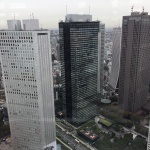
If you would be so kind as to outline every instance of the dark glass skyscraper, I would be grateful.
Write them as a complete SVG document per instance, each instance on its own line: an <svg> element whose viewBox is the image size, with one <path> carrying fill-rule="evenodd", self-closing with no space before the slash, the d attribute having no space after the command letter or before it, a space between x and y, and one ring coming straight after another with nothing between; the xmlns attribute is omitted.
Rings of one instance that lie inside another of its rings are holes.
<svg viewBox="0 0 150 150"><path fill-rule="evenodd" d="M134 112L138 111L142 106L146 104L149 86L150 72L150 16L145 12L140 13L138 12L133 12L132 11L131 16L123 16L122 35L121 57L120 67L119 84L119 103L123 108L123 109L127 111Z"/></svg>
<svg viewBox="0 0 150 150"><path fill-rule="evenodd" d="M69 21L71 22L59 22L60 48L61 67L62 71L62 89L63 103L64 113L68 122L78 125L88 120L96 115L97 105L97 82L98 60L98 36L100 25L100 21L91 21L75 22Z"/></svg>

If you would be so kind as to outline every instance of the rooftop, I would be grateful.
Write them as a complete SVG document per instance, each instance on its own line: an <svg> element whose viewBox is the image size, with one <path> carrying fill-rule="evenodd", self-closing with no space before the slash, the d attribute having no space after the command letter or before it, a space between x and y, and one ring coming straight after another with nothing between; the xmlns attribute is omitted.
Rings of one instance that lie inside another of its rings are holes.
<svg viewBox="0 0 150 150"><path fill-rule="evenodd" d="M105 125L105 126L110 127L112 124L113 123L109 121L100 117L99 120L99 122Z"/></svg>
<svg viewBox="0 0 150 150"><path fill-rule="evenodd" d="M79 133L85 136L91 140L96 140L94 139L98 138L98 135L94 134L91 130L80 130Z"/></svg>

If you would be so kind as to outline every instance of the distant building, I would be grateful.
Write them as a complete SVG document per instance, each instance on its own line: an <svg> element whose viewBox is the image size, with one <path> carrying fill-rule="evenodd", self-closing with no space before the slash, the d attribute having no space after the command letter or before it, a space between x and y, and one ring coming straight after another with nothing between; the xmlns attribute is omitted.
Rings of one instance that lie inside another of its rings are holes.
<svg viewBox="0 0 150 150"><path fill-rule="evenodd" d="M26 30L39 30L39 20L37 19L27 19L22 21L23 23L23 29Z"/></svg>
<svg viewBox="0 0 150 150"><path fill-rule="evenodd" d="M19 20L7 20L8 31L9 30L15 31L13 30L17 31L20 31L22 29L21 26L21 21Z"/></svg>
<svg viewBox="0 0 150 150"><path fill-rule="evenodd" d="M19 30L20 24L16 25L15 28L16 30L13 29L15 23L10 22L13 24L12 30L6 30L0 31L0 51L3 74L6 99L8 111L9 120L11 132L11 137L14 150L44 150L47 148L53 148L53 150L56 150L56 141L55 124L54 105L53 90L52 67L51 57L50 40L50 36L49 31L45 30L38 30L32 27L32 30Z"/></svg>
<svg viewBox="0 0 150 150"><path fill-rule="evenodd" d="M112 55L112 64L110 76L109 83L108 83L113 90L116 90L117 87L118 89L117 85L119 77L120 66L120 62L121 46L121 29L119 26L118 28L114 28L113 31L112 40L113 40Z"/></svg>
<svg viewBox="0 0 150 150"><path fill-rule="evenodd" d="M135 112L141 109L141 107L145 105L147 100L150 78L150 25L150 14L149 16L147 12L138 13L140 12L132 12L130 16L124 16L123 18L122 31L122 36L121 57L120 65L119 86L119 104L124 110L132 112Z"/></svg>
<svg viewBox="0 0 150 150"><path fill-rule="evenodd" d="M56 48L57 54L57 60L60 61L60 44L57 44Z"/></svg>
<svg viewBox="0 0 150 150"><path fill-rule="evenodd" d="M63 104L64 110L64 114L67 121L72 123L78 125L86 121L95 116L96 116L97 112L97 73L99 73L99 81L100 79L100 69L101 61L100 59L103 53L99 52L101 49L101 40L98 39L102 36L100 32L102 28L100 21L90 21L86 22L85 20L81 22L79 17L84 18L82 15L78 15L79 21L74 22L74 20L69 22L59 22L60 48L61 68L62 86ZM100 80L99 83L100 85Z"/></svg>
<svg viewBox="0 0 150 150"><path fill-rule="evenodd" d="M104 51L105 41L104 43L105 39L105 23L104 25L101 21L100 24L100 26L99 31L100 29L98 37L98 67L97 82L97 93L101 95L103 91L104 74Z"/></svg>

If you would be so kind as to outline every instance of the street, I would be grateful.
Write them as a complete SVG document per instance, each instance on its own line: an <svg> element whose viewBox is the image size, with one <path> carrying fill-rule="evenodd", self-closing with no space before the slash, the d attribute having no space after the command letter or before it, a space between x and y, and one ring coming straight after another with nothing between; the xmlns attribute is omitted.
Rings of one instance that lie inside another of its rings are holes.
<svg viewBox="0 0 150 150"><path fill-rule="evenodd" d="M68 144L72 149L79 150L89 150L89 149L80 143L79 143L76 141L75 140L71 135L65 133L67 132L63 131L61 130L63 129L61 129L56 126L56 134L57 136L62 138L67 144L68 142Z"/></svg>

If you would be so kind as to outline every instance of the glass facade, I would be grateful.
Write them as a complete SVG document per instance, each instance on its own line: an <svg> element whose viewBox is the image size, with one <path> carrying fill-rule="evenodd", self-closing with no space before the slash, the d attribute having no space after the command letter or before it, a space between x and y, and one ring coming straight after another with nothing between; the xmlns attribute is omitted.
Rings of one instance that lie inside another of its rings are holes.
<svg viewBox="0 0 150 150"><path fill-rule="evenodd" d="M67 121L77 125L82 123L97 115L96 114L97 105L96 107L97 99L97 80L98 58L98 42L99 24L98 20L97 22L59 22L60 46L61 65L62 71L62 85L63 105L64 111Z"/></svg>

